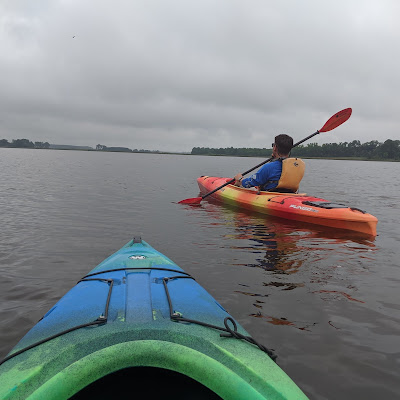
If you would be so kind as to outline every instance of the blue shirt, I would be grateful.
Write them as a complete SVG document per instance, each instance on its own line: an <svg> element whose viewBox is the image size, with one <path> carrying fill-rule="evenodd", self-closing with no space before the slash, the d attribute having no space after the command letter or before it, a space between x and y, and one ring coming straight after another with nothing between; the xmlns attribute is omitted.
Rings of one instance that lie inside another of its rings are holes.
<svg viewBox="0 0 400 400"><path fill-rule="evenodd" d="M256 186L260 186L262 190L266 190L267 191L275 188L276 187L281 176L282 170L282 164L281 160L277 160L268 163L264 165L254 174L251 177L242 179L241 183L243 187L248 188ZM267 182L269 181L276 181L274 182Z"/></svg>

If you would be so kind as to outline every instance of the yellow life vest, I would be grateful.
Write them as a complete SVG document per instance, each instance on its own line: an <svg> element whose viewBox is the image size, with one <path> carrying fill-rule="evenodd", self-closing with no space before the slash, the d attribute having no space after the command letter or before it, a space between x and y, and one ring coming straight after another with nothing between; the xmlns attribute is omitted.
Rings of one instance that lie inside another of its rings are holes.
<svg viewBox="0 0 400 400"><path fill-rule="evenodd" d="M287 158L282 160L282 172L277 187L272 190L279 191L279 189L285 189L289 191L296 192L298 191L300 182L303 178L305 169L305 165L304 161L298 158Z"/></svg>

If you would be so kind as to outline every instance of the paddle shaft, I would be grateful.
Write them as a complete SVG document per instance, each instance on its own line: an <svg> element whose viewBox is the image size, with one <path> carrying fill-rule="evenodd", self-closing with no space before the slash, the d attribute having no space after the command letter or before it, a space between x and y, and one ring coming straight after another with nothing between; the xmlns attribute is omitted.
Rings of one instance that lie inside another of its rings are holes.
<svg viewBox="0 0 400 400"><path fill-rule="evenodd" d="M231 179L224 184L216 188L210 192L200 197L203 199L207 197L226 186L235 182L234 178ZM243 176L269 162L274 158L270 156L270 158L266 160L246 171L242 173ZM306 141L318 134L321 132L317 130L317 131L293 145L292 148L296 147Z"/></svg>

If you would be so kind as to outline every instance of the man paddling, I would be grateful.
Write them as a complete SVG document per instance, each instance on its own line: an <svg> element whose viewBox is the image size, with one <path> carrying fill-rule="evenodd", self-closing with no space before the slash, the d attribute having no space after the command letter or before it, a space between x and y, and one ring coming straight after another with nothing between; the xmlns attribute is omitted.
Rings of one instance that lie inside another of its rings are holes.
<svg viewBox="0 0 400 400"><path fill-rule="evenodd" d="M300 182L304 174L304 162L296 158L288 158L293 145L293 140L291 136L284 134L276 135L273 145L272 161L264 165L254 174L248 178L243 178L242 174L238 174L234 177L235 181L234 185L245 188L258 187L262 190L266 191L295 192L298 190Z"/></svg>
<svg viewBox="0 0 400 400"><path fill-rule="evenodd" d="M297 182L297 188L290 190L295 193L298 189L298 186L304 174L304 162L299 159L287 159L282 161L282 171L280 181L275 188L275 190L279 189L280 192L284 192L281 189L281 182L285 182L286 176L292 180ZM292 148L296 147L315 136L321 133L330 131L336 128L348 120L352 113L352 108L346 108L333 115L323 126L323 127L307 137L292 145ZM221 189L230 184L234 184L235 181L240 182L243 176L260 167L265 164L275 160L274 156L241 174L236 175L236 179L234 178L228 180L220 186L207 193L204 194L199 197L185 199L178 202L180 204L199 205L201 201ZM284 173L290 170L290 168L285 170L285 164L289 164L295 167L301 166L301 168L292 168L292 171L295 171L295 174L291 173ZM289 163L286 160L290 160Z"/></svg>

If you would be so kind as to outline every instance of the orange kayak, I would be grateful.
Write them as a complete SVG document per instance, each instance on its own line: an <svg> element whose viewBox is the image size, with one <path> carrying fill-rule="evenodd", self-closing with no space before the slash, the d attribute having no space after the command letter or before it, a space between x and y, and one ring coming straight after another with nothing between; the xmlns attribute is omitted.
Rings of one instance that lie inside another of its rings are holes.
<svg viewBox="0 0 400 400"><path fill-rule="evenodd" d="M359 232L367 235L376 236L376 228L378 220L376 217L357 208L330 202L324 199L310 196L304 193L299 194L258 191L254 189L239 188L231 184L217 191L210 196L224 203L237 206L257 212L291 220L298 221ZM232 178L227 178L203 176L197 179L201 194L203 195L215 189L230 180Z"/></svg>

